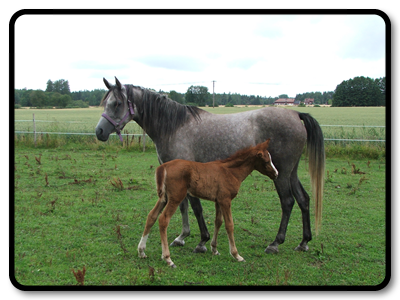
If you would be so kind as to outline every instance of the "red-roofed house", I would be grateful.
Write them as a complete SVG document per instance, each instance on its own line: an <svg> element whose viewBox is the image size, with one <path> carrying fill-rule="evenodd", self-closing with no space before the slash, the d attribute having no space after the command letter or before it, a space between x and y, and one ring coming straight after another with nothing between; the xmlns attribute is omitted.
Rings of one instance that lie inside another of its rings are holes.
<svg viewBox="0 0 400 300"><path fill-rule="evenodd" d="M294 105L295 98L281 98L277 99L274 103L274 105Z"/></svg>

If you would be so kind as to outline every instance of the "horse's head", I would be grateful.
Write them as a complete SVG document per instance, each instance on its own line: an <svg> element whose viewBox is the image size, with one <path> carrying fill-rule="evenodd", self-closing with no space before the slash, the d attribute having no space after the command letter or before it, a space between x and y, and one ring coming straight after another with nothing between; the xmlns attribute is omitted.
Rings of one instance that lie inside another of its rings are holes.
<svg viewBox="0 0 400 300"><path fill-rule="evenodd" d="M133 118L134 112L134 105L131 101L131 99L128 99L126 87L121 84L116 77L116 85L111 85L104 77L103 80L108 90L107 94L104 97L101 104L104 106L104 111L96 127L96 134L97 138L101 141L107 141L111 133L116 132L120 137L121 142L122 140L121 131L126 124Z"/></svg>
<svg viewBox="0 0 400 300"><path fill-rule="evenodd" d="M275 180L278 176L278 171L274 165L270 154L267 149L270 141L270 139L269 139L263 143L260 144L256 146L257 152L257 160L255 169L264 175L265 175L269 177L273 180Z"/></svg>

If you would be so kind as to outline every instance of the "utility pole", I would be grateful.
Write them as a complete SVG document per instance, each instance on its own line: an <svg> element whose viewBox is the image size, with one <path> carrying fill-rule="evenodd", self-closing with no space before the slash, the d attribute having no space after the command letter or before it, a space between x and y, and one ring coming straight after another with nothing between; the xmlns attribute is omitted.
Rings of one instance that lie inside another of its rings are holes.
<svg viewBox="0 0 400 300"><path fill-rule="evenodd" d="M215 104L215 99L214 86L215 80L211 81L213 82L213 109Z"/></svg>

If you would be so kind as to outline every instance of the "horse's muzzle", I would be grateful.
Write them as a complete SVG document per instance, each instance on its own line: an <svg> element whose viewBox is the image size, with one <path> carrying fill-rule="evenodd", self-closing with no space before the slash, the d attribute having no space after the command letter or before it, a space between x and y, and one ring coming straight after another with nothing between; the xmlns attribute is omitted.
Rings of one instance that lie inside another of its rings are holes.
<svg viewBox="0 0 400 300"><path fill-rule="evenodd" d="M104 142L108 140L109 136L109 134L104 134L104 132L102 128L100 127L96 127L96 135L97 139Z"/></svg>

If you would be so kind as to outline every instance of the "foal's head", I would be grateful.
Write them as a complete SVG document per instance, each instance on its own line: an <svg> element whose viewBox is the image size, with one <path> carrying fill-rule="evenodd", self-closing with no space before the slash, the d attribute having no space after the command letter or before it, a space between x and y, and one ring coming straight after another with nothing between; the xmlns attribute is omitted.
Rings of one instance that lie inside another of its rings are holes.
<svg viewBox="0 0 400 300"><path fill-rule="evenodd" d="M274 165L270 154L267 150L270 140L269 138L268 140L256 146L256 158L257 158L256 162L255 169L264 175L268 176L269 177L273 180L275 180L278 176L278 172Z"/></svg>

